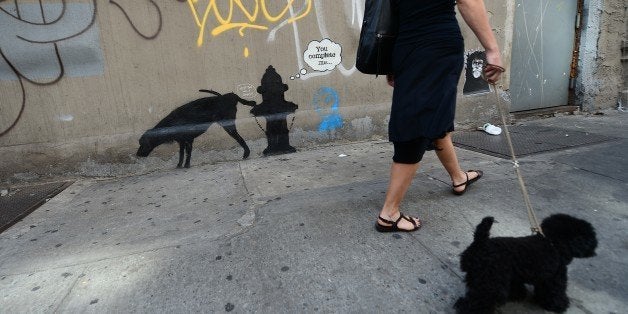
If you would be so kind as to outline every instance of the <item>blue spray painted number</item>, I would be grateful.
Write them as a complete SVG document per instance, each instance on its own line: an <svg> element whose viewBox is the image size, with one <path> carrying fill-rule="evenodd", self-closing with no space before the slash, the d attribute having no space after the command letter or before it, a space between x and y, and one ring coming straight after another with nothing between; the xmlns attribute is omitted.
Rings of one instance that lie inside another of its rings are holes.
<svg viewBox="0 0 628 314"><path fill-rule="evenodd" d="M318 127L319 132L336 130L343 127L343 121L341 116L339 113L339 100L338 93L333 88L327 87L321 87L316 92L313 99L313 105L316 111L321 117L322 120Z"/></svg>

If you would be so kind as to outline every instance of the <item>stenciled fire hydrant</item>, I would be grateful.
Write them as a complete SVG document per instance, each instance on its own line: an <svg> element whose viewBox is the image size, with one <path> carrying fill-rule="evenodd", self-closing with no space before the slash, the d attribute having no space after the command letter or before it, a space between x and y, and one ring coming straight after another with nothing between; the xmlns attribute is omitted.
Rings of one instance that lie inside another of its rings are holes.
<svg viewBox="0 0 628 314"><path fill-rule="evenodd" d="M294 113L299 107L295 104L285 100L284 94L288 89L288 85L284 84L281 77L276 71L273 66L269 66L262 78L261 85L257 88L257 92L262 95L262 103L254 107L250 112L256 117L264 117L266 121L266 130L263 130L267 138L268 146L263 152L264 156L296 152L296 149L289 144L289 129L287 125L287 119L288 115Z"/></svg>

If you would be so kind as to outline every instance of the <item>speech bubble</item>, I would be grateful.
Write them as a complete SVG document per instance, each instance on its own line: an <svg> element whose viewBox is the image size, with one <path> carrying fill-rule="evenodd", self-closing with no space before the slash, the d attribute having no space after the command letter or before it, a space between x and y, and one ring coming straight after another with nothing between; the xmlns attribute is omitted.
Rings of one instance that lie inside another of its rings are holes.
<svg viewBox="0 0 628 314"><path fill-rule="evenodd" d="M324 72L332 70L341 63L342 59L341 55L342 47L329 39L326 38L320 41L315 40L310 42L307 49L304 53L303 57L305 62L315 71Z"/></svg>
<svg viewBox="0 0 628 314"><path fill-rule="evenodd" d="M255 97L257 95L256 92L256 88L251 84L245 83L247 84L240 84L236 85L237 94L245 98Z"/></svg>
<svg viewBox="0 0 628 314"><path fill-rule="evenodd" d="M307 74L307 70L305 69L301 69L299 73L295 75L291 76L290 77L291 80L294 80L295 78L299 78L303 75Z"/></svg>

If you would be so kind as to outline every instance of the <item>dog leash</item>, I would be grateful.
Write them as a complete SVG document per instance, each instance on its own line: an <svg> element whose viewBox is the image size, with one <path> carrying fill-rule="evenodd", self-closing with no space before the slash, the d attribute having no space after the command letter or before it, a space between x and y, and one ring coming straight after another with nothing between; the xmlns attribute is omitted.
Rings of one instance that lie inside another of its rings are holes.
<svg viewBox="0 0 628 314"><path fill-rule="evenodd" d="M259 128L266 134L266 130L262 127L256 116L254 116L254 118ZM288 131L291 131L292 127L293 127L296 116L297 115L293 115L290 126L288 127Z"/></svg>
<svg viewBox="0 0 628 314"><path fill-rule="evenodd" d="M523 196L524 202L527 208L529 222L530 222L532 232L542 234L540 235L545 236L539 223L531 204L530 198L521 173L519 163L516 157L513 144L511 138L507 125L506 116L506 111L503 107L503 105L499 96L498 89L496 82L490 82L485 78L486 81L493 86L493 89L499 114L501 118L505 136L510 150L511 157ZM482 72L484 78L485 72L496 71L505 72L505 68L491 64L487 64L486 68Z"/></svg>

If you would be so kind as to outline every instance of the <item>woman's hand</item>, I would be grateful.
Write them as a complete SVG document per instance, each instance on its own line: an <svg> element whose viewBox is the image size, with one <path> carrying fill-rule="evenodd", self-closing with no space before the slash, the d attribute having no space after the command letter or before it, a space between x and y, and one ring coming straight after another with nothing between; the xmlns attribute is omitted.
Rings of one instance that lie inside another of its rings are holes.
<svg viewBox="0 0 628 314"><path fill-rule="evenodd" d="M486 51L487 63L488 63L484 69L482 76L485 80L491 84L494 84L501 79L501 74L506 70L502 66L501 56L499 50L490 50Z"/></svg>
<svg viewBox="0 0 628 314"><path fill-rule="evenodd" d="M386 77L388 85L389 85L394 88L394 75L392 74L387 74Z"/></svg>

